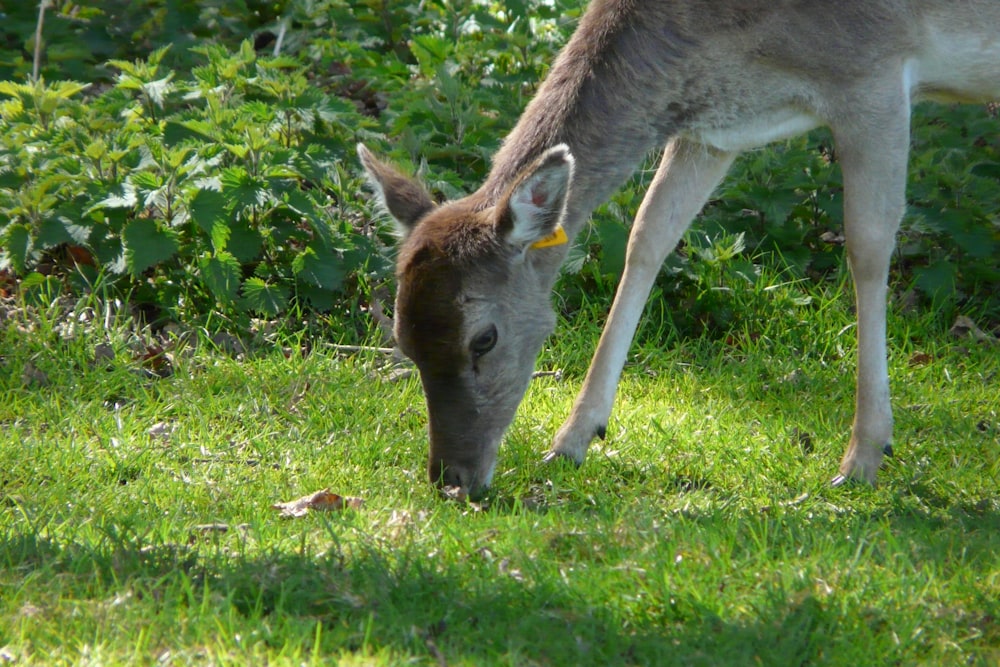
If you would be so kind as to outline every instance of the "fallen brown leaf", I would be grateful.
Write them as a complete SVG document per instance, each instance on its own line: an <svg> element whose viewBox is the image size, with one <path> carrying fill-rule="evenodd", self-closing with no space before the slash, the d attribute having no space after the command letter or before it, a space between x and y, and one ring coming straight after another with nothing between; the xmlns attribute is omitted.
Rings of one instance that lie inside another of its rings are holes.
<svg viewBox="0 0 1000 667"><path fill-rule="evenodd" d="M115 361L115 352L113 347L107 343L100 343L95 346L94 353L94 358L91 364L96 367L103 366L109 366Z"/></svg>
<svg viewBox="0 0 1000 667"><path fill-rule="evenodd" d="M311 510L318 511L339 511L345 509L359 509L363 504L363 498L346 497L330 492L328 488L292 501L276 503L272 505L272 509L279 510L281 518L296 518L304 516Z"/></svg>
<svg viewBox="0 0 1000 667"><path fill-rule="evenodd" d="M811 434L808 432L794 426L791 431L791 438L795 444L797 444L803 454L807 455L812 453L814 447Z"/></svg>
<svg viewBox="0 0 1000 667"><path fill-rule="evenodd" d="M146 346L135 355L137 361L139 362L143 372L148 376L162 379L170 376L173 372L173 367L163 347L157 344L153 343Z"/></svg>
<svg viewBox="0 0 1000 667"><path fill-rule="evenodd" d="M956 337L961 338L969 337L978 342L996 343L997 339L991 335L981 330L972 319L966 316L958 316L950 330L951 334Z"/></svg>
<svg viewBox="0 0 1000 667"><path fill-rule="evenodd" d="M45 372L37 368L31 360L25 363L21 378L22 384L26 385L47 386L49 383L49 377Z"/></svg>
<svg viewBox="0 0 1000 667"><path fill-rule="evenodd" d="M222 523L213 523L209 524L202 524L196 525L191 528L191 532L204 534L211 533L223 533L228 532L230 528L228 524Z"/></svg>
<svg viewBox="0 0 1000 667"><path fill-rule="evenodd" d="M147 434L152 437L161 439L164 441L169 441L170 437L174 430L176 425L168 422L157 422L147 429Z"/></svg>

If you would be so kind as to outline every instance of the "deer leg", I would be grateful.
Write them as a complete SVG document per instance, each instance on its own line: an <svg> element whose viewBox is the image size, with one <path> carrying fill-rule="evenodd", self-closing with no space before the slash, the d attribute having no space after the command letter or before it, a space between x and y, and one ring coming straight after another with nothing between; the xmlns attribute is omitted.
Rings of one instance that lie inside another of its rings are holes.
<svg viewBox="0 0 1000 667"><path fill-rule="evenodd" d="M873 483L884 454L891 454L893 420L890 398L886 342L886 316L889 267L897 230L904 211L909 135L909 102L903 100L887 112L864 115L868 121L881 120L864 128L852 127L848 131L834 133L838 155L842 166L845 190L844 215L848 260L855 288L857 319L858 357L855 416L850 440L833 485L839 485L850 478Z"/></svg>
<svg viewBox="0 0 1000 667"><path fill-rule="evenodd" d="M715 151L700 144L676 138L666 148L659 167L635 218L627 249L626 264L608 319L582 388L567 420L558 431L545 461L564 456L581 465L593 437L604 437L621 373L635 332L651 288L664 260L724 175L732 162L734 154Z"/></svg>

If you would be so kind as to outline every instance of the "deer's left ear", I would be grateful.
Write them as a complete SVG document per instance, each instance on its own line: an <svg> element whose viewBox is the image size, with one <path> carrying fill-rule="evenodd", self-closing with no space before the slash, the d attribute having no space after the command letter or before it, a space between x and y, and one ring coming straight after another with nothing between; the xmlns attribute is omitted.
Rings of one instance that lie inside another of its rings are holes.
<svg viewBox="0 0 1000 667"><path fill-rule="evenodd" d="M574 161L568 147L563 143L548 150L519 176L497 207L496 229L498 236L517 249L523 250L547 239L559 230L566 204L572 179Z"/></svg>
<svg viewBox="0 0 1000 667"><path fill-rule="evenodd" d="M401 233L404 238L435 205L421 183L415 179L405 176L389 165L377 159L363 144L358 143L357 152L367 177L381 204L396 222Z"/></svg>

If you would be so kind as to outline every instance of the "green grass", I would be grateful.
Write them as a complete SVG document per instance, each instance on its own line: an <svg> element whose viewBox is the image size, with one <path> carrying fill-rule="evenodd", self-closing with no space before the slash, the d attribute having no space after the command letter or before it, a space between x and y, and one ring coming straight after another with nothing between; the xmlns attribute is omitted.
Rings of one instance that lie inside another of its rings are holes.
<svg viewBox="0 0 1000 667"><path fill-rule="evenodd" d="M662 304L652 303L623 380L607 441L594 445L583 468L539 462L581 383L603 317L597 305L560 326L538 363L564 375L536 379L501 452L494 488L482 506L442 501L425 482L424 406L417 378L392 383L379 380L374 356L338 357L313 340L311 354L298 354L298 340L236 360L203 343L173 359L173 375L158 379L140 370L133 336L122 329L70 332L55 319L5 322L0 354L0 661L16 664L721 665L996 664L1000 659L1000 348L954 338L933 314L892 312L890 326L897 456L883 468L879 487L828 488L848 436L852 408L854 337L847 296L794 283L734 293L738 323L728 336L684 338L673 332ZM365 499L362 509L282 520L270 505L324 488ZM116 353L111 362L93 364L95 344L107 339ZM230 526L224 534L196 528L213 522Z"/></svg>

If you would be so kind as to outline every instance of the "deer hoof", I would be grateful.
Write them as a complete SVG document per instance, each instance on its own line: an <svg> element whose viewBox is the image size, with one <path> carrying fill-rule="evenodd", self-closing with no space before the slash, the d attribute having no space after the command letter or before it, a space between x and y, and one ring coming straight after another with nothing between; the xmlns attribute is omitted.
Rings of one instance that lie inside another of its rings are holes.
<svg viewBox="0 0 1000 667"><path fill-rule="evenodd" d="M856 485L862 487L866 486L873 487L876 485L874 480L869 480L862 477L846 476L843 474L839 474L830 481L830 486L834 488L850 485Z"/></svg>
<svg viewBox="0 0 1000 667"><path fill-rule="evenodd" d="M553 450L547 453L543 458L543 464L551 464L557 461L568 461L573 463L575 467L579 467L583 463L566 454Z"/></svg>

